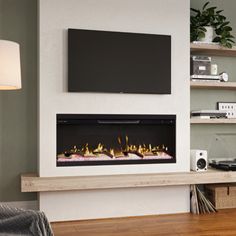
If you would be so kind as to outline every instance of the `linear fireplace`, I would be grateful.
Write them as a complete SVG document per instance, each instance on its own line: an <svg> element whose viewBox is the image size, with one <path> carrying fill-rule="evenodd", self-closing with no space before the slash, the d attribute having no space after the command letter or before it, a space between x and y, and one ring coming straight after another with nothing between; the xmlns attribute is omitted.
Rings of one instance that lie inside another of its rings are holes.
<svg viewBox="0 0 236 236"><path fill-rule="evenodd" d="M82 114L57 114L57 166L77 166L100 165L133 164L168 163L176 163L176 115L98 115L92 114L88 115Z"/></svg>

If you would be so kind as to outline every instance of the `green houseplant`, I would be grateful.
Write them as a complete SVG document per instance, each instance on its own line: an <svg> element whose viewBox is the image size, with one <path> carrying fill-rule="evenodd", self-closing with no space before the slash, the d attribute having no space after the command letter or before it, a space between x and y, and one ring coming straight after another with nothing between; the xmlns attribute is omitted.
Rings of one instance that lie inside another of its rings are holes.
<svg viewBox="0 0 236 236"><path fill-rule="evenodd" d="M233 42L234 37L231 33L232 29L229 25L231 23L225 19L227 18L222 14L223 10L217 10L217 7L206 7L210 4L207 1L202 8L201 10L191 8L191 12L192 12L190 19L190 34L191 42L194 41L203 41L204 37L205 37L208 30L208 27L212 27L214 31L216 36L214 37L212 41L218 43L223 46L228 48L232 48L234 41Z"/></svg>

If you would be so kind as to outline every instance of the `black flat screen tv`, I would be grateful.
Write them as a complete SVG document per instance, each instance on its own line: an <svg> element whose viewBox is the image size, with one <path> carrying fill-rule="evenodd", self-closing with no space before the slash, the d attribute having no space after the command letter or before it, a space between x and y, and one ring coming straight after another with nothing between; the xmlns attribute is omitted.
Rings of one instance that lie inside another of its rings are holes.
<svg viewBox="0 0 236 236"><path fill-rule="evenodd" d="M68 29L68 92L94 92L117 93L159 94L171 94L171 36L167 35L161 35L137 33L118 32L77 29Z"/></svg>

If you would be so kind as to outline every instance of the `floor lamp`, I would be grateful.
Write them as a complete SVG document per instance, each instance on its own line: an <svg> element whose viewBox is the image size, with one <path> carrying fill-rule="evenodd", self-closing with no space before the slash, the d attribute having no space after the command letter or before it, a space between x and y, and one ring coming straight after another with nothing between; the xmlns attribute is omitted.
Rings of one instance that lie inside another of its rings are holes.
<svg viewBox="0 0 236 236"><path fill-rule="evenodd" d="M6 40L0 40L0 90L12 90L21 89L21 75L20 56L20 48L18 43Z"/></svg>
<svg viewBox="0 0 236 236"><path fill-rule="evenodd" d="M16 43L11 41L4 40L0 40L0 90L12 90L21 89L21 72L20 59L20 55L19 44Z"/></svg>

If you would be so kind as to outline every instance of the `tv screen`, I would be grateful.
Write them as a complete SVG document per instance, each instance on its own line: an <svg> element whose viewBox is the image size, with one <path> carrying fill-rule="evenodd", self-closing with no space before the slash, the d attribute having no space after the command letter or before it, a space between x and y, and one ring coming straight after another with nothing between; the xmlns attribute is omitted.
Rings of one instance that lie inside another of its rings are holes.
<svg viewBox="0 0 236 236"><path fill-rule="evenodd" d="M68 29L68 92L97 92L120 93L165 94L171 94L171 36L150 34L103 31L78 29Z"/></svg>

